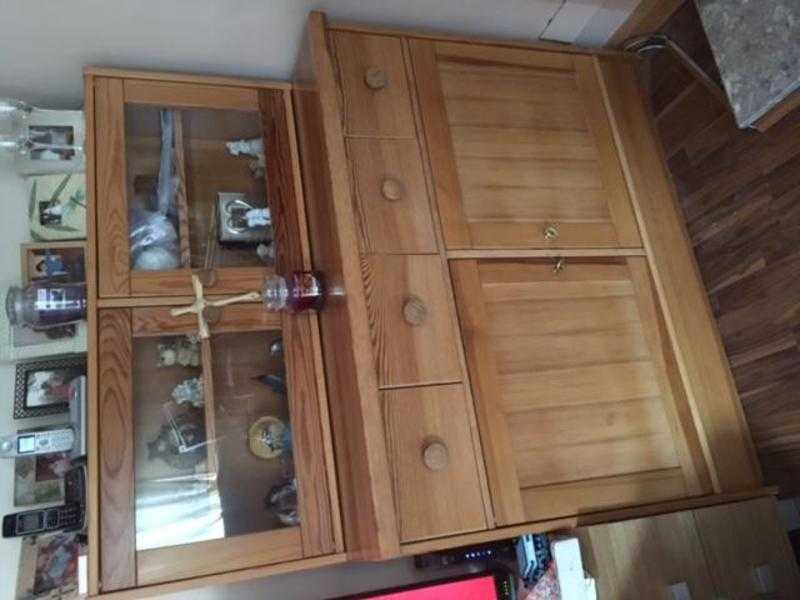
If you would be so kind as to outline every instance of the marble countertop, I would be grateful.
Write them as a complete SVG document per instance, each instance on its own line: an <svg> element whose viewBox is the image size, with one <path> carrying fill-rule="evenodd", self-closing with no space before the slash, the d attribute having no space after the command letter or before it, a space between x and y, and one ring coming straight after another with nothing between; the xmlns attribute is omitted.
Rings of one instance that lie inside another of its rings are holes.
<svg viewBox="0 0 800 600"><path fill-rule="evenodd" d="M740 127L750 127L788 96L800 89L800 0L695 0L719 68L736 119Z"/></svg>

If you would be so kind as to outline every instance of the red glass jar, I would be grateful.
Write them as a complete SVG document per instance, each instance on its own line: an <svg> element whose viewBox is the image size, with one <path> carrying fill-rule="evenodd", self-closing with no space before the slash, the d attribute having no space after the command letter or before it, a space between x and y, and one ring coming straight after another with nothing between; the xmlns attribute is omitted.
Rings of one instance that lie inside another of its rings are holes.
<svg viewBox="0 0 800 600"><path fill-rule="evenodd" d="M294 313L311 310L318 311L324 306L326 288L323 274L316 271L294 271L287 276L273 275L267 279L262 290L262 298L269 310L277 311L284 310Z"/></svg>

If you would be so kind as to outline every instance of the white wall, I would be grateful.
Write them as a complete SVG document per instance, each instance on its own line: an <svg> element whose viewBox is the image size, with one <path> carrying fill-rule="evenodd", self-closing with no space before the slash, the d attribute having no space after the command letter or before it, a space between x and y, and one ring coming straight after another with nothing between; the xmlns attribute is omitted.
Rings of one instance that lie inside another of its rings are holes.
<svg viewBox="0 0 800 600"><path fill-rule="evenodd" d="M16 174L11 158L0 153L0 292L4 301L6 287L11 284L20 285L20 244L30 241L27 222L27 194L24 180ZM59 422L63 422L63 415L33 419L13 420L14 364L0 362L0 434L10 433L19 429ZM0 600L11 599L15 589L20 539L0 539ZM13 506L13 480L14 460L0 459L0 516L21 509Z"/></svg>
<svg viewBox="0 0 800 600"><path fill-rule="evenodd" d="M82 97L81 70L84 64L289 79L308 11L317 9L326 11L332 18L413 28L424 28L489 36L533 40L540 37L601 46L640 0L168 0L164 2L120 0L72 0L65 2L49 2L42 0L1 0L0 13L0 96L19 97L43 106L66 108L79 106Z"/></svg>

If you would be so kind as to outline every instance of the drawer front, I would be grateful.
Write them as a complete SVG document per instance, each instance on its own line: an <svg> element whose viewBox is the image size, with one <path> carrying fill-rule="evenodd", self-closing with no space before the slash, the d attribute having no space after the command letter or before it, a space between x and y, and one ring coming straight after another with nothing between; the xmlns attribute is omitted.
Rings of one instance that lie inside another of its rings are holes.
<svg viewBox="0 0 800 600"><path fill-rule="evenodd" d="M416 140L393 140L349 139L348 150L354 174L354 182L364 248L368 252L396 254L411 253L437 253L437 247L419 150Z"/></svg>
<svg viewBox="0 0 800 600"><path fill-rule="evenodd" d="M362 259L368 313L375 356L379 387L462 382L462 375L456 349L459 342L455 327L455 319L449 304L445 283L446 279L438 256L430 255L403 256L373 255Z"/></svg>
<svg viewBox="0 0 800 600"><path fill-rule="evenodd" d="M484 529L487 527L481 494L477 462L467 410L465 393L462 384L422 388L407 388L382 392L388 450L398 516L401 542L406 542Z"/></svg>
<svg viewBox="0 0 800 600"><path fill-rule="evenodd" d="M345 135L357 136L412 138L416 135L400 38L337 32L333 36L338 65L343 104Z"/></svg>

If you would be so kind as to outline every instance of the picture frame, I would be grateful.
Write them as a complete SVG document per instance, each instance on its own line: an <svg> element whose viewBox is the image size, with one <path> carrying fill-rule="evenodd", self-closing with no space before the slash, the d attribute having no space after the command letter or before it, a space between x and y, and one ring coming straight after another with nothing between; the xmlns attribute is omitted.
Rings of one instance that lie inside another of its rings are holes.
<svg viewBox="0 0 800 600"><path fill-rule="evenodd" d="M18 567L16 598L30 600L79 600L78 582L78 562L80 555L86 552L77 533L57 533L23 538Z"/></svg>
<svg viewBox="0 0 800 600"><path fill-rule="evenodd" d="M34 282L46 279L56 279L67 282L85 282L85 255L86 243L82 241L58 241L56 242L28 243L20 244L21 276L22 287Z"/></svg>
<svg viewBox="0 0 800 600"><path fill-rule="evenodd" d="M14 419L29 418L69 412L69 384L74 378L86 374L86 355L74 355L21 362L16 364L14 407Z"/></svg>
<svg viewBox="0 0 800 600"><path fill-rule="evenodd" d="M61 173L28 177L28 218L31 237L37 242L73 240L86 240L87 200L86 179L84 173Z"/></svg>
<svg viewBox="0 0 800 600"><path fill-rule="evenodd" d="M71 455L68 451L31 456L24 456L15 458L14 469L14 481L13 498L15 507L23 507L64 502L64 475L71 465ZM23 433L46 429L50 427L41 427L21 430L17 433Z"/></svg>

